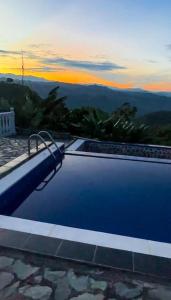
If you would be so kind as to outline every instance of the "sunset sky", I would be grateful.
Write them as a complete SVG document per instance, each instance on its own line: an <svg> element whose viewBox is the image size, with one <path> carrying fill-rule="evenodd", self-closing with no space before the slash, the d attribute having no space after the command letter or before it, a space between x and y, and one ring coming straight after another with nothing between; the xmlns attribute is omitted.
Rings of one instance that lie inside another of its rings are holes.
<svg viewBox="0 0 171 300"><path fill-rule="evenodd" d="M21 74L21 49L24 53L25 69L25 74L41 77L47 79L73 83L104 84L112 87L127 88L141 88L151 90L171 91L171 0L49 0L0 0L0 73L8 73Z"/></svg>

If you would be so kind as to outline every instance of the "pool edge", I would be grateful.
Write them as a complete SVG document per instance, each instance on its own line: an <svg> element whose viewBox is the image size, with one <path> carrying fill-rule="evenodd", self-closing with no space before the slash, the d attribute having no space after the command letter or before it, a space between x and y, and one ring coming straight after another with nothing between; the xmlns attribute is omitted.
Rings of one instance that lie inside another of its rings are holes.
<svg viewBox="0 0 171 300"><path fill-rule="evenodd" d="M64 226L41 222L0 215L0 247L4 247L37 253L47 255L47 251L41 251L28 243L26 243L26 238L32 237L36 240L42 238L48 246L48 240L51 239L60 242L60 246L56 249L55 253L48 253L50 256L93 264L108 267L151 275L171 278L170 268L171 270L171 244L138 239L129 237L110 234L81 229L73 228ZM16 233L23 238L23 243L18 243L17 238L10 241L10 235L11 236ZM3 232L5 231L9 238L5 239L5 243L4 245Z"/></svg>

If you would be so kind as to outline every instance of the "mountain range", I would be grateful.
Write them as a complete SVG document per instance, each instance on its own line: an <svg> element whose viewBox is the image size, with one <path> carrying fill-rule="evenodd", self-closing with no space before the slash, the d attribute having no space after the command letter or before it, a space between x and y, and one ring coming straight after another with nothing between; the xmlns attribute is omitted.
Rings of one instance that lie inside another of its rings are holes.
<svg viewBox="0 0 171 300"><path fill-rule="evenodd" d="M29 87L36 91L42 98L46 97L49 91L57 85L61 86L60 87L60 96L67 96L66 104L71 109L80 107L85 106L91 106L99 108L107 112L112 112L126 102L132 105L137 107L137 115L140 116L150 113L160 111L171 111L171 97L154 93L151 93L146 91L126 90L112 89L104 86L96 85L84 85L72 84L56 82L38 82L32 81L28 83Z"/></svg>
<svg viewBox="0 0 171 300"><path fill-rule="evenodd" d="M43 80L40 78L34 77L30 76L32 77L25 78L25 85L29 87L38 93L42 98L46 98L46 97L50 90L56 86L60 86L60 96L67 96L66 104L70 108L76 108L84 106L91 106L99 108L107 112L111 112L126 102L132 105L137 107L138 111L137 115L140 116L160 111L171 111L171 94L167 93L167 96L164 92L158 93L154 93L146 91L139 89L132 89L124 90L112 88L100 85L87 85L73 84L58 82L54 82ZM4 76L4 74L0 74L0 80L3 81L8 77L13 78L15 82L19 83L21 80L19 76L10 74ZM2 96L0 90L0 97Z"/></svg>

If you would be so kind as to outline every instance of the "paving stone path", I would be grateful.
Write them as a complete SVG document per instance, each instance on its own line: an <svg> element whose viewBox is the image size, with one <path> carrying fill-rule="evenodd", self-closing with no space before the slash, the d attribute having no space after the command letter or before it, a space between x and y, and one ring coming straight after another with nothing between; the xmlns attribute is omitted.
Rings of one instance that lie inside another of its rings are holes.
<svg viewBox="0 0 171 300"><path fill-rule="evenodd" d="M6 138L0 137L0 167L4 165L10 161L25 153L27 153L28 149L27 143L28 137L24 136L16 136L14 137L10 137ZM69 141L70 140L66 140L58 139L59 142L64 142L66 145ZM33 141L32 148L35 147L35 143Z"/></svg>
<svg viewBox="0 0 171 300"><path fill-rule="evenodd" d="M0 166L2 166L10 161L23 154L26 152L27 152L27 139L22 137L17 137L5 138L1 137L0 140Z"/></svg>
<svg viewBox="0 0 171 300"><path fill-rule="evenodd" d="M143 300L171 300L171 282L160 280L155 278L151 278L124 272L96 267L86 265L57 259L44 257L34 254L22 253L10 250L0 249L0 300L68 300L126 300L132 299Z"/></svg>

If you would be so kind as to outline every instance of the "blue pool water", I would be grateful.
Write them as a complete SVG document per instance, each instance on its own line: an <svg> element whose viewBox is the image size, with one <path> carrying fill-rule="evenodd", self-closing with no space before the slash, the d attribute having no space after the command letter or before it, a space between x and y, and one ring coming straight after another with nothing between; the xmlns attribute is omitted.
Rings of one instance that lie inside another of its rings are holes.
<svg viewBox="0 0 171 300"><path fill-rule="evenodd" d="M66 155L63 160L63 163L56 173L52 170L45 181L38 185L34 191L30 190L20 195L19 203L15 196L13 201L17 203L9 214L15 217L23 218L74 227L98 231L153 240L165 242L171 242L171 164L154 163L129 160L100 158L90 157L75 155ZM32 178L33 183L35 178Z"/></svg>

